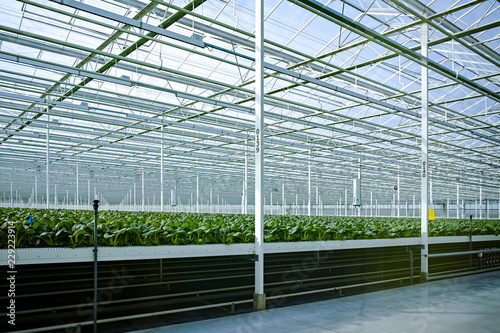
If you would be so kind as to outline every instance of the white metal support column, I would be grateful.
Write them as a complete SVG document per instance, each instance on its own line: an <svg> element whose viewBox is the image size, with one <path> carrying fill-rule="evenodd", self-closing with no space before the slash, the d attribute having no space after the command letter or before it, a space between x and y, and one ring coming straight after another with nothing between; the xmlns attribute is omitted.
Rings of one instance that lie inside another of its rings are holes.
<svg viewBox="0 0 500 333"><path fill-rule="evenodd" d="M264 127L264 64L264 5L263 0L256 0L255 5L255 22L256 26L255 33L255 253L257 257L255 263L255 289L253 307L255 311L265 310L266 304L264 289L264 260L263 205L263 180L264 174L263 169L264 165L263 161L264 153L264 137L263 133Z"/></svg>
<svg viewBox="0 0 500 333"><path fill-rule="evenodd" d="M309 151L309 156L308 175L308 216L311 216L311 151Z"/></svg>
<svg viewBox="0 0 500 333"><path fill-rule="evenodd" d="M134 182L133 185L133 210L136 211L136 182Z"/></svg>
<svg viewBox="0 0 500 333"><path fill-rule="evenodd" d="M489 219L489 199L486 199L486 219Z"/></svg>
<svg viewBox="0 0 500 333"><path fill-rule="evenodd" d="M317 177L316 175L316 180L315 193L316 191L315 202L316 205L315 210L315 215L318 216L319 212L319 201L318 184Z"/></svg>
<svg viewBox="0 0 500 333"><path fill-rule="evenodd" d="M370 216L373 217L373 193L371 190L370 195Z"/></svg>
<svg viewBox="0 0 500 333"><path fill-rule="evenodd" d="M297 215L299 215L298 199L298 195L296 192L295 205L296 206L295 213Z"/></svg>
<svg viewBox="0 0 500 333"><path fill-rule="evenodd" d="M91 200L90 184L90 178L88 181L88 200L87 205L89 210L91 206L90 204Z"/></svg>
<svg viewBox="0 0 500 333"><path fill-rule="evenodd" d="M347 188L345 188L345 216L349 215L348 214L348 200L347 196L348 196L347 192Z"/></svg>
<svg viewBox="0 0 500 333"><path fill-rule="evenodd" d="M400 171L399 173L400 166L398 166L398 170L397 187L397 217L400 217Z"/></svg>
<svg viewBox="0 0 500 333"><path fill-rule="evenodd" d="M422 247L421 252L421 269L420 278L421 282L426 282L429 275L428 268L428 70L426 66L421 66L421 149L422 153L421 162L421 240ZM421 29L421 53L425 60L428 55L428 24L423 22Z"/></svg>
<svg viewBox="0 0 500 333"><path fill-rule="evenodd" d="M457 220L460 216L459 206L459 185L457 182L457 195L456 204Z"/></svg>
<svg viewBox="0 0 500 333"><path fill-rule="evenodd" d="M196 206L196 212L199 213L199 175L197 175L196 182L196 201L197 199Z"/></svg>
<svg viewBox="0 0 500 333"><path fill-rule="evenodd" d="M160 202L160 211L163 212L164 206L164 141L163 143L164 135L164 128L165 127L161 126L161 144L160 155L161 153L160 160L160 181L161 185Z"/></svg>
<svg viewBox="0 0 500 333"><path fill-rule="evenodd" d="M76 200L75 205L76 203L76 209L79 209L79 167L77 163L76 168Z"/></svg>
<svg viewBox="0 0 500 333"><path fill-rule="evenodd" d="M413 217L415 217L415 210L416 204L415 199L415 195L413 195Z"/></svg>
<svg viewBox="0 0 500 333"><path fill-rule="evenodd" d="M446 211L446 215L448 219L449 217L449 198L447 198Z"/></svg>
<svg viewBox="0 0 500 333"><path fill-rule="evenodd" d="M12 209L14 201L13 196L13 184L14 183L10 182L10 206Z"/></svg>
<svg viewBox="0 0 500 333"><path fill-rule="evenodd" d="M247 140L245 140L245 168L244 173L245 171L244 180L244 196L243 200L244 200L243 212L244 214L248 214L248 157Z"/></svg>
<svg viewBox="0 0 500 333"><path fill-rule="evenodd" d="M282 180L282 215L285 215L286 213L285 196L285 189L284 180Z"/></svg>
<svg viewBox="0 0 500 333"><path fill-rule="evenodd" d="M144 211L145 209L145 202L144 179L144 170L142 170L142 176L141 193L141 210Z"/></svg>
<svg viewBox="0 0 500 333"><path fill-rule="evenodd" d="M38 192L37 188L37 184L38 180L36 175L35 177L35 183L34 200L35 198L34 203L35 203L34 208L38 208L37 206L38 202L37 197Z"/></svg>
<svg viewBox="0 0 500 333"><path fill-rule="evenodd" d="M482 186L480 186L479 193L479 219L482 219Z"/></svg>
<svg viewBox="0 0 500 333"><path fill-rule="evenodd" d="M50 199L49 186L49 144L50 140L49 135L49 131L50 116L48 116L47 119L47 123L46 142L46 200L46 208L49 209L50 207L50 202L49 197Z"/></svg>

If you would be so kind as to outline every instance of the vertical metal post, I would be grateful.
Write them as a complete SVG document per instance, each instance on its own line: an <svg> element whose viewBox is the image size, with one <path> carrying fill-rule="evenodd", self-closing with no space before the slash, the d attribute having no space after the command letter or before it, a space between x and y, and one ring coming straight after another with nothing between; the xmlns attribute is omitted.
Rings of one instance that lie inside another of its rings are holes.
<svg viewBox="0 0 500 333"><path fill-rule="evenodd" d="M76 209L79 209L79 166L77 163L76 168L76 198L75 202L76 206Z"/></svg>
<svg viewBox="0 0 500 333"><path fill-rule="evenodd" d="M316 216L318 216L319 212L319 195L318 190L317 177L316 179L316 187L315 185L316 195L315 201L316 209L315 207L316 212Z"/></svg>
<svg viewBox="0 0 500 333"><path fill-rule="evenodd" d="M472 215L470 215L470 224L469 241L469 251L472 251ZM469 259L470 261L470 269L472 269L472 255L471 254Z"/></svg>
<svg viewBox="0 0 500 333"><path fill-rule="evenodd" d="M245 171L244 180L244 214L248 214L248 154L247 143L247 139L245 139L245 168L244 173Z"/></svg>
<svg viewBox="0 0 500 333"><path fill-rule="evenodd" d="M308 175L308 216L311 216L311 151L309 151L309 156Z"/></svg>
<svg viewBox="0 0 500 333"><path fill-rule="evenodd" d="M94 315L93 332L96 333L97 331L97 292L98 288L97 281L97 265L98 243L97 224L98 214L99 200L95 200L93 201L94 215L94 251L93 249L94 255L94 309L93 313Z"/></svg>
<svg viewBox="0 0 500 333"><path fill-rule="evenodd" d="M264 287L264 254L263 250L264 246L263 217L263 179L264 175L263 170L264 137L263 133L264 127L264 49L264 5L263 0L255 0L255 22L256 26L255 33L255 155L255 252L257 259L255 262L255 290L253 307L255 311L265 310L266 306Z"/></svg>
<svg viewBox="0 0 500 333"><path fill-rule="evenodd" d="M373 214L373 193L371 190L370 195L370 215L372 218Z"/></svg>
<svg viewBox="0 0 500 333"><path fill-rule="evenodd" d="M413 272L414 268L413 270L413 253L411 249L409 250L410 262L410 284L413 284L413 274L414 276Z"/></svg>
<svg viewBox="0 0 500 333"><path fill-rule="evenodd" d="M133 210L136 211L136 184L134 181L133 186Z"/></svg>
<svg viewBox="0 0 500 333"><path fill-rule="evenodd" d="M421 242L422 246L421 253L421 269L420 278L421 282L427 281L429 275L428 268L428 168L428 86L428 69L424 64L421 68L421 120L422 131L421 129L421 149L422 153L421 162L421 235ZM421 29L421 53L423 58L427 60L428 52L428 24L423 22Z"/></svg>
<svg viewBox="0 0 500 333"><path fill-rule="evenodd" d="M348 203L347 192L347 188L345 188L345 216L349 215L348 214Z"/></svg>
<svg viewBox="0 0 500 333"><path fill-rule="evenodd" d="M449 198L447 198L446 211L447 218L449 218Z"/></svg>
<svg viewBox="0 0 500 333"><path fill-rule="evenodd" d="M479 219L482 219L482 186L480 186L479 197Z"/></svg>
<svg viewBox="0 0 500 333"><path fill-rule="evenodd" d="M486 199L486 219L489 219L489 199Z"/></svg>
<svg viewBox="0 0 500 333"><path fill-rule="evenodd" d="M160 154L161 152L160 161L160 181L161 185L160 202L160 211L163 212L164 206L164 141L163 143L164 135L164 128L165 127L161 126L161 147Z"/></svg>
<svg viewBox="0 0 500 333"><path fill-rule="evenodd" d="M296 208L296 215L299 215L298 199L298 195L296 192L296 198L295 202Z"/></svg>
<svg viewBox="0 0 500 333"><path fill-rule="evenodd" d="M457 198L456 203L457 201L456 205L457 213L457 219L461 218L460 217L459 212L459 205L460 207L459 203L460 199L459 201L459 186L460 186L457 182Z"/></svg>
<svg viewBox="0 0 500 333"><path fill-rule="evenodd" d="M286 213L285 195L285 193L284 180L282 180L282 215L285 215Z"/></svg>
<svg viewBox="0 0 500 333"><path fill-rule="evenodd" d="M396 200L396 194L397 193L393 192L393 198L392 202L391 215L393 217L395 216L395 212Z"/></svg>
<svg viewBox="0 0 500 333"><path fill-rule="evenodd" d="M54 206L56 209L58 204L57 189L57 185L58 184L54 185Z"/></svg>
<svg viewBox="0 0 500 333"><path fill-rule="evenodd" d="M465 206L464 199L462 199L462 206L461 204L462 212L462 219L464 218L465 214Z"/></svg>
<svg viewBox="0 0 500 333"><path fill-rule="evenodd" d="M144 177L144 170L142 170L142 175L141 194L141 210L144 211L145 209L145 197L144 184L145 186Z"/></svg>
<svg viewBox="0 0 500 333"><path fill-rule="evenodd" d="M34 194L35 192L34 196L35 200L34 201L35 203L34 208L38 208L37 205L38 202L37 197L37 176L35 176L35 190Z"/></svg>
<svg viewBox="0 0 500 333"><path fill-rule="evenodd" d="M90 178L88 181L88 202L87 200L88 209L90 209L91 199L90 184Z"/></svg>
<svg viewBox="0 0 500 333"><path fill-rule="evenodd" d="M272 197L273 193L271 190L270 197L270 213L272 216L273 212L273 199Z"/></svg>
<svg viewBox="0 0 500 333"><path fill-rule="evenodd" d="M50 116L47 116L47 121L46 142L46 199L47 197L46 204L46 208L48 209L50 208L50 204L49 181L49 150L50 140L49 131Z"/></svg>
<svg viewBox="0 0 500 333"><path fill-rule="evenodd" d="M13 184L14 183L10 182L10 206L12 209L13 205L13 201L14 203L13 196Z"/></svg>
<svg viewBox="0 0 500 333"><path fill-rule="evenodd" d="M415 217L415 209L416 205L415 200L415 195L413 195L413 217Z"/></svg>
<svg viewBox="0 0 500 333"><path fill-rule="evenodd" d="M209 213L212 213L212 188L210 188L209 208Z"/></svg>
<svg viewBox="0 0 500 333"><path fill-rule="evenodd" d="M199 176L197 175L196 181L197 179L196 186L196 201L197 199L196 206L196 212L199 213Z"/></svg>
<svg viewBox="0 0 500 333"><path fill-rule="evenodd" d="M160 267L159 267L160 269L160 282L163 282L163 265L162 258L160 258L160 263L159 261Z"/></svg>
<svg viewBox="0 0 500 333"><path fill-rule="evenodd" d="M400 217L400 174L399 172L400 166L398 166L398 170L397 187L397 217Z"/></svg>

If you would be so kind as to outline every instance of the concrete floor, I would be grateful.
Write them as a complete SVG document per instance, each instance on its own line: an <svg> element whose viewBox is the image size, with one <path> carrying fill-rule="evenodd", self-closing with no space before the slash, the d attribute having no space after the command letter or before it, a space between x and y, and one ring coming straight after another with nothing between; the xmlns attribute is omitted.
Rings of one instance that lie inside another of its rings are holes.
<svg viewBox="0 0 500 333"><path fill-rule="evenodd" d="M249 333L253 332L290 333L324 333L328 332L349 333L371 332L376 333L444 333L448 332L459 333L473 333L500 332L500 271L455 278L376 292L287 307L260 312L256 312L145 330L135 333L157 333L161 332L176 333Z"/></svg>

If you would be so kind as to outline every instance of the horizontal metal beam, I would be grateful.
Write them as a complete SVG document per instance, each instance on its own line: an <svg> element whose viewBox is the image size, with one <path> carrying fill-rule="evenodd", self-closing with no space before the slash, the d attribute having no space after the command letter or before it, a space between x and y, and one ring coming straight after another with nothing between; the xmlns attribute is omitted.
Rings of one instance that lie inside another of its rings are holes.
<svg viewBox="0 0 500 333"><path fill-rule="evenodd" d="M447 68L428 58L424 57L420 54L367 27L361 23L357 22L325 5L314 0L288 0L299 6L339 25L386 48L432 70L454 81L458 82L471 89L487 96L497 102L500 102L500 95L469 79Z"/></svg>
<svg viewBox="0 0 500 333"><path fill-rule="evenodd" d="M150 31L158 35L160 35L203 48L205 45L203 41L199 39L192 38L154 26L150 24L130 18L92 6L72 0L50 0L53 2L57 3L76 9L109 19L131 26Z"/></svg>

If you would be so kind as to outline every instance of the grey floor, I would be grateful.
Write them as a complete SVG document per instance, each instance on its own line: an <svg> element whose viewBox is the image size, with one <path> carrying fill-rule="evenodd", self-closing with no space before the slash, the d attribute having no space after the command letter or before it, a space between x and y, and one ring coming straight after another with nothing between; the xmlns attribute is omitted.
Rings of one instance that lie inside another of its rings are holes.
<svg viewBox="0 0 500 333"><path fill-rule="evenodd" d="M246 333L255 332L288 333L330 332L349 333L371 332L396 333L437 333L454 332L475 333L500 332L500 271L492 272L444 280L370 293L270 310L151 329L135 332L146 333L172 332L177 333Z"/></svg>

